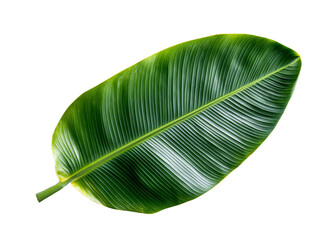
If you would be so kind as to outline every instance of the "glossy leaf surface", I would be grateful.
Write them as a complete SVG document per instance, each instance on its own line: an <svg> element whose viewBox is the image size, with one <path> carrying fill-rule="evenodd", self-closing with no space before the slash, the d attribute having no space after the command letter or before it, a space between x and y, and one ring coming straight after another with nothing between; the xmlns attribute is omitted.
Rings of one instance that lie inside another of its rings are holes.
<svg viewBox="0 0 320 240"><path fill-rule="evenodd" d="M274 128L288 103L301 67L301 60L296 52L272 40L249 35L235 34L237 35L218 35L195 40L180 44L162 51L146 59L123 71L83 94L68 108L59 122L53 136L53 151L56 162L56 169L60 182L50 189L37 194L39 202L70 182L91 199L111 208L148 213L152 213L193 199L208 191L245 160L266 138Z"/></svg>

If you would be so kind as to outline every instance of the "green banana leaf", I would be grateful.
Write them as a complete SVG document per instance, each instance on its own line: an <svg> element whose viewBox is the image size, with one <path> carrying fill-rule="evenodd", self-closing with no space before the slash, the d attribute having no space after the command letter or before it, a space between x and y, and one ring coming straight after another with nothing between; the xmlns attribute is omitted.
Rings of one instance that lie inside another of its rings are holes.
<svg viewBox="0 0 320 240"><path fill-rule="evenodd" d="M296 52L274 41L256 36L241 34L226 34L207 37L179 44L151 56L121 72L83 94L71 104L63 115L54 132L52 144L59 183L48 189L37 194L37 199L41 201L62 188L70 182L85 195L94 201L111 208L146 213L151 213L192 200L206 192L217 184L244 161L266 138L274 128L282 114L292 94L301 66L301 60Z"/></svg>

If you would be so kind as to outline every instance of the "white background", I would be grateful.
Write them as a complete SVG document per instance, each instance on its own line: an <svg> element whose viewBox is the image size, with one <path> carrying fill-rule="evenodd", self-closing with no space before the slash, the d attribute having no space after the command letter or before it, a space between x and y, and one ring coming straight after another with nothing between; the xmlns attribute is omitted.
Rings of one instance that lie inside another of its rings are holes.
<svg viewBox="0 0 320 240"><path fill-rule="evenodd" d="M2 0L0 4L0 122L1 172L0 239L227 239L309 239L320 239L320 145L319 112L320 108L319 49L319 8L316 1L256 1L162 1L56 1L26 1ZM51 136L61 116L70 103L82 93L122 70L158 51L182 42L219 33L248 33L273 39L297 51L302 57L302 68L294 94L282 118L274 131L258 150L216 187L196 200L150 215L114 210L99 205L89 200L70 185L41 203L37 202L35 194L57 182L51 150Z"/></svg>

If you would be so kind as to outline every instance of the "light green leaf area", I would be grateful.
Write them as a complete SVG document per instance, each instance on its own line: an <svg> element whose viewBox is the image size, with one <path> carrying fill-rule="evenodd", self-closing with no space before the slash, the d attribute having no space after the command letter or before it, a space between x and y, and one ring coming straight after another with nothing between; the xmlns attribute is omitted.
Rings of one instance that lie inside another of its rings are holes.
<svg viewBox="0 0 320 240"><path fill-rule="evenodd" d="M274 41L264 38L241 34L229 34L212 36L183 43L159 52L121 72L83 94L70 105L59 122L54 133L52 143L57 173L60 183L38 194L39 202L70 182L89 198L110 208L147 213L153 213L194 199L211 189L254 152L272 131L280 118L292 94L301 66L301 60L296 52Z"/></svg>

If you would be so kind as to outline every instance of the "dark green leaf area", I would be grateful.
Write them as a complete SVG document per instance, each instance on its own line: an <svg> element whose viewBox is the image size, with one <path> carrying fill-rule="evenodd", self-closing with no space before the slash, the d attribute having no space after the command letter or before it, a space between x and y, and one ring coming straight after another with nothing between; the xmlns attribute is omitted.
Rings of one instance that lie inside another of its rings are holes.
<svg viewBox="0 0 320 240"><path fill-rule="evenodd" d="M82 95L67 109L56 128L53 138L53 147L57 172L61 182L71 182L91 199L111 208L148 213L152 213L193 199L208 191L245 160L266 138L274 128L288 103L301 67L301 61L297 53L279 43L263 38L247 35L217 35L180 44L162 51L123 71Z"/></svg>

